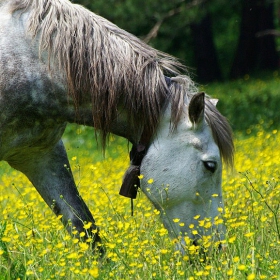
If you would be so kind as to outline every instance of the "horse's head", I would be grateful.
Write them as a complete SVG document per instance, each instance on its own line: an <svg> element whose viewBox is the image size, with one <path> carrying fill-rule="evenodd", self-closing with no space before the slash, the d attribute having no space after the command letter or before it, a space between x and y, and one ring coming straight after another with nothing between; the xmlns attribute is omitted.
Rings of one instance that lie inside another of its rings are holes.
<svg viewBox="0 0 280 280"><path fill-rule="evenodd" d="M141 172L144 176L141 182L141 188L160 212L164 224L172 238L180 238L179 246L184 245L187 236L195 242L203 236L213 235L213 240L224 240L225 227L221 220L220 216L224 206L222 198L221 182L222 170L221 150L220 143L217 139L217 132L213 131L213 125L221 123L226 119L220 120L217 118L222 115L218 113L215 120L211 122L209 119L215 116L206 110L217 111L214 105L210 104L211 100L205 97L204 93L198 93L193 96L188 106L186 105L176 129L172 133L170 130L170 111L168 108L161 121L158 130L141 164Z"/></svg>

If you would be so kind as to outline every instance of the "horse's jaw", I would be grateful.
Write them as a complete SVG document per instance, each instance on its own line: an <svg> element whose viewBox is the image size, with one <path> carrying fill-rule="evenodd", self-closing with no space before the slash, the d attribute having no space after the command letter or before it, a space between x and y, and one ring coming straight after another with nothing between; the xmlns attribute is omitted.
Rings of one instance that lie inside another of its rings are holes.
<svg viewBox="0 0 280 280"><path fill-rule="evenodd" d="M189 250L191 250L192 245L199 245L207 251L224 247L225 243L225 239L226 229L223 217L224 205L220 194L214 193L210 201L204 202L202 197L198 194L196 201L186 199L172 205L168 204L168 192L167 188L161 190L153 185L149 185L146 189L142 187L142 189L147 196L152 202L156 208L160 211L160 216L163 223L168 232L170 237L175 243L175 250L184 254ZM153 190L153 188L158 190Z"/></svg>
<svg viewBox="0 0 280 280"><path fill-rule="evenodd" d="M223 202L218 198L208 203L208 211L204 210L206 205L201 205L201 211L197 211L197 205L193 205L193 203L189 201L184 202L171 208L163 209L161 211L161 218L164 225L168 231L170 237L175 243L175 249L183 253L184 254L190 250L192 250L193 245L200 245L203 250L208 251L214 248L219 249L222 245L224 247L226 230L221 214L223 207Z"/></svg>

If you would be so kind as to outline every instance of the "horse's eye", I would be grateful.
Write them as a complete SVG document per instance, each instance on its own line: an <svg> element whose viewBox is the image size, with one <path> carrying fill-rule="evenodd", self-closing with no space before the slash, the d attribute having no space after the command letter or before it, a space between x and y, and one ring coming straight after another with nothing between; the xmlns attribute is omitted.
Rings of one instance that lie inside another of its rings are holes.
<svg viewBox="0 0 280 280"><path fill-rule="evenodd" d="M214 161L203 161L204 167L208 170L213 173L216 171L217 167L217 163Z"/></svg>

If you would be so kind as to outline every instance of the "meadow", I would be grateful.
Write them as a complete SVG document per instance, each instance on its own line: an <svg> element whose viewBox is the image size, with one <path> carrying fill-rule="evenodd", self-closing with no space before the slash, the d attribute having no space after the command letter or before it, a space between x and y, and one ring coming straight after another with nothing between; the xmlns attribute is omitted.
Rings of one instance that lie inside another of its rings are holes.
<svg viewBox="0 0 280 280"><path fill-rule="evenodd" d="M280 183L280 131L277 127L278 113L276 109L277 87L279 80L278 74L274 73L272 77L263 80L246 77L242 80L223 84L210 85L203 87L209 94L220 99L220 109L230 120L234 128L236 152L234 170L223 170L224 221L216 220L226 224L227 230L225 243L226 249L221 252L211 251L209 240L203 240L205 255L201 255L198 248L189 243L184 256L174 250L174 240L170 240L166 231L159 219L159 214L141 192L134 202L134 217L130 211L130 200L118 195L123 175L129 163L128 154L129 148L127 142L111 135L105 158L95 142L94 130L88 128L72 125L68 127L64 139L74 175L79 190L92 212L101 231L101 235L107 250L106 258L100 260L90 252L91 240L74 239L69 236L59 221L60 217L55 217L26 178L20 173L12 169L4 162L0 163L0 279L153 279L157 280L166 279L279 279L280 271ZM201 226L208 226L209 220L200 221ZM234 107L242 103L242 108Z"/></svg>

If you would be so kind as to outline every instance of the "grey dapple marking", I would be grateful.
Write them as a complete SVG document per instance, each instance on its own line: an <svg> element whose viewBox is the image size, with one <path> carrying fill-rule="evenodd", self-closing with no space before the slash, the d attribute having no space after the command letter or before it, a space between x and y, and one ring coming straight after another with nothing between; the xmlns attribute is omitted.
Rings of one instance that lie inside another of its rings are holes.
<svg viewBox="0 0 280 280"><path fill-rule="evenodd" d="M100 131L104 148L106 143L106 134L112 133L125 137L134 145L138 144L144 130L152 135L148 151L141 166L141 172L153 177L158 189L162 182L172 180L171 197L183 198L185 193L190 194L204 182L206 190L202 194L207 200L210 190L219 192L219 199L213 204L222 205L221 190L221 168L220 153L226 163L231 164L233 160L233 147L231 131L226 120L217 110L209 98L198 95L193 83L188 76L179 76L179 72L184 68L177 60L148 46L132 35L122 30L110 22L78 5L71 4L68 0L0 0L0 160L4 160L27 176L47 203L57 215L62 214L62 221L71 233L70 223L82 232L84 220L93 222L92 230L96 229L92 215L80 196L74 182L69 163L61 138L67 123L76 123L94 127ZM204 216L210 201L204 201L204 204L194 204L191 198L187 207L191 216L197 208ZM157 195L147 195L157 207L170 207L170 216L186 214L177 204L176 209L168 205L160 205L152 199ZM191 180L186 179L184 170L178 169L178 163L183 163ZM164 221L171 234L176 234L169 222ZM177 76L172 78L169 86L166 82L166 75ZM99 234L95 234L96 241L100 241ZM200 96L199 102L190 102ZM217 215L214 209L210 216ZM169 164L172 157L174 166ZM187 169L194 164L196 168ZM185 221L191 222L190 216ZM164 151L160 155L156 151ZM208 183L211 188L206 188Z"/></svg>

